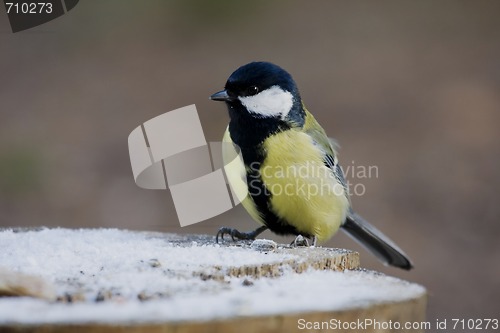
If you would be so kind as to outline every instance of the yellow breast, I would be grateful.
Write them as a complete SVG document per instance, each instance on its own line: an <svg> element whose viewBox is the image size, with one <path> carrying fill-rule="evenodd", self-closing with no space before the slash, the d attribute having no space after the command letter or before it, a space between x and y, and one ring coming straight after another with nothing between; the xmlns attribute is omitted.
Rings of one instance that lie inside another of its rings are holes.
<svg viewBox="0 0 500 333"><path fill-rule="evenodd" d="M323 152L313 142L310 136L298 129L292 129L277 134L268 138L264 144L266 156L261 168L261 177L268 190L272 193L271 206L274 212L303 233L316 236L320 242L329 239L339 228L341 224L345 219L349 205L343 186L339 184L329 168L325 166L323 159Z"/></svg>

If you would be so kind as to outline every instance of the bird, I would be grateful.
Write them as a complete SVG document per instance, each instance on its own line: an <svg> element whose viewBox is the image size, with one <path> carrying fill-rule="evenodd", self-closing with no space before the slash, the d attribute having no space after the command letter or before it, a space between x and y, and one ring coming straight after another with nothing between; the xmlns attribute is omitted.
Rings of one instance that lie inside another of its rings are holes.
<svg viewBox="0 0 500 333"><path fill-rule="evenodd" d="M239 152L241 159L229 164L230 154L227 149L222 149L228 183L235 193L243 193L241 203L251 217L261 225L251 232L241 232L231 227L222 227L217 231L216 242L228 235L234 240L252 240L267 229L278 235L293 235L299 238L312 239L313 245L328 241L340 228L366 248L385 264L408 270L413 267L411 260L396 244L353 210L345 178L338 160L337 147L303 103L297 84L287 71L275 64L264 61L255 61L239 67L227 79L224 89L211 95L210 100L225 102L229 113L229 123L223 137L223 142Z"/></svg>

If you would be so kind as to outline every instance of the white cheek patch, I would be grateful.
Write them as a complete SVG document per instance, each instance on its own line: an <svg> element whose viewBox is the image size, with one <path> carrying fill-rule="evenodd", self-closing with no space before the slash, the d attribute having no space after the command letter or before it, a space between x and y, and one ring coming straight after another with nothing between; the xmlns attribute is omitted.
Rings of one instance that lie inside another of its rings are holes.
<svg viewBox="0 0 500 333"><path fill-rule="evenodd" d="M272 87L261 92L253 96L241 97L237 97L249 112L265 117L275 117L279 116L283 119L287 116L293 105L293 97L291 93L283 90L277 86L272 86Z"/></svg>

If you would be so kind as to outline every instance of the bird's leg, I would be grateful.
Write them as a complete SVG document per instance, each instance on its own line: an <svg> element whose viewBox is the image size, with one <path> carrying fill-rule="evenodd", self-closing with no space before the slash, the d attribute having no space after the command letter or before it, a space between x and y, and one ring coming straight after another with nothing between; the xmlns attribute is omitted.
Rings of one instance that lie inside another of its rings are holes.
<svg viewBox="0 0 500 333"><path fill-rule="evenodd" d="M219 241L219 237L224 240L224 235L226 234L231 235L232 240L236 242L236 239L243 240L253 240L260 234L268 228L266 226L262 226L251 232L241 232L233 228L225 227L220 228L217 233L216 236L216 243L220 242Z"/></svg>
<svg viewBox="0 0 500 333"><path fill-rule="evenodd" d="M314 236L313 237L312 247L316 247L317 245L317 238L318 237Z"/></svg>

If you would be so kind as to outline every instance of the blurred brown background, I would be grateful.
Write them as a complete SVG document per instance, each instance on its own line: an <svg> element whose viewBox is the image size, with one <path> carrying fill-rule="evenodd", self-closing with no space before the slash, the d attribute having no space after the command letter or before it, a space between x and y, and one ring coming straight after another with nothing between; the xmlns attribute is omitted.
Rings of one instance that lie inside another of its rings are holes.
<svg viewBox="0 0 500 333"><path fill-rule="evenodd" d="M225 225L247 230L256 226L240 207L201 224L180 228L169 191L142 190L133 183L126 138L132 129L156 115L193 103L197 105L207 140L219 141L228 121L224 105L208 101L208 95L222 88L229 74L239 66L253 60L271 60L293 73L306 103L329 134L341 142L341 163L347 165L378 166L379 178L362 180L367 194L352 199L356 210L393 238L412 256L416 267L411 273L384 267L341 232L325 245L360 250L364 266L425 285L429 292L429 319L476 318L498 317L500 300L500 194L500 1L246 1L82 1L71 12L53 21L28 31L12 34L3 10L0 19L0 227L15 226L109 227L170 232L215 234L218 227ZM266 232L263 236L288 242L292 239L277 238Z"/></svg>

